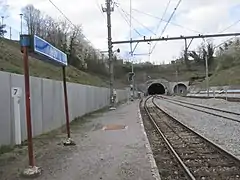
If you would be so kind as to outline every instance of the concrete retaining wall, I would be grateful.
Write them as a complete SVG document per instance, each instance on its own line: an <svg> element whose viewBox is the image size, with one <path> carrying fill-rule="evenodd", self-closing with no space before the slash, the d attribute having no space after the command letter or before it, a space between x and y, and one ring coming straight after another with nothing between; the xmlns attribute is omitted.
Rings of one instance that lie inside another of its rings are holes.
<svg viewBox="0 0 240 180"><path fill-rule="evenodd" d="M46 79L32 77L30 78L31 98L31 112L32 120L33 136L39 135L60 127L65 124L65 114L62 82ZM26 140L27 136L26 130L25 107L24 82L24 76L0 71L0 146L2 145L15 144L14 135L15 137L14 126L13 99L11 96L11 87L18 87L22 88L23 94L20 100L21 128L22 140ZM75 118L104 107L108 105L110 101L109 98L109 89L78 84L72 83L67 83L68 92L69 112L71 121ZM127 90L117 90L118 100L119 102L127 98Z"/></svg>

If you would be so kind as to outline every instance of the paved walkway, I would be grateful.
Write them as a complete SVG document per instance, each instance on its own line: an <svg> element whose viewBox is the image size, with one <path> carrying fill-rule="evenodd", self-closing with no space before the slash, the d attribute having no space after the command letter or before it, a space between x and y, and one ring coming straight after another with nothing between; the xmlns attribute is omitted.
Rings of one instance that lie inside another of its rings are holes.
<svg viewBox="0 0 240 180"><path fill-rule="evenodd" d="M97 115L93 118L89 119L83 124L79 122L73 123L72 128L72 135L77 145L73 147L63 147L57 143L59 140L49 143L49 150L46 146L41 148L45 149L38 153L37 161L37 165L42 167L44 169L43 174L36 179L43 180L97 180L101 179L106 180L154 180L154 162L150 160L151 154L146 146L148 142L142 128L138 112L138 101L119 106L116 110ZM114 129L116 130L107 130L107 128ZM13 179L22 179L14 177ZM128 126L125 129L124 126ZM62 137L60 134L58 137Z"/></svg>

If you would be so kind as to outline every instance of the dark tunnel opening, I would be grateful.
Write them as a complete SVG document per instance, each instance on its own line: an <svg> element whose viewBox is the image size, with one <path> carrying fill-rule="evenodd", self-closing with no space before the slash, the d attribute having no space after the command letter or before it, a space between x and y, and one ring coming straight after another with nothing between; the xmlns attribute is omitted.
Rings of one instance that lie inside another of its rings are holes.
<svg viewBox="0 0 240 180"><path fill-rule="evenodd" d="M176 85L175 85L174 89L174 93L181 94L185 94L187 92L187 88L186 85L185 85L181 83Z"/></svg>
<svg viewBox="0 0 240 180"><path fill-rule="evenodd" d="M165 94L165 88L162 84L158 83L154 83L150 85L148 89L148 94L150 95L161 94Z"/></svg>

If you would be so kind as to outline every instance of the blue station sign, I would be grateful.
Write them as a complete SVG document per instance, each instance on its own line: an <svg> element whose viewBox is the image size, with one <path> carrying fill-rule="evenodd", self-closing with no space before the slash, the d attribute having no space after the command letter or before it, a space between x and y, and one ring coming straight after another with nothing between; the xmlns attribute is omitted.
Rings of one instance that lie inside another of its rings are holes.
<svg viewBox="0 0 240 180"><path fill-rule="evenodd" d="M45 40L35 35L33 37L33 48L34 52L39 54L47 58L48 58L48 62L55 64L61 65L63 66L67 66L67 55L63 52L55 47Z"/></svg>

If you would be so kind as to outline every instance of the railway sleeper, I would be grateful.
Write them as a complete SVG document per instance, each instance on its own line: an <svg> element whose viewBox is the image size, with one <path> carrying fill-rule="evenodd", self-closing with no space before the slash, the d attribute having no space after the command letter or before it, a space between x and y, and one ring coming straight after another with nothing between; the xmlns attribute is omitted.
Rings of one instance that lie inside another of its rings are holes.
<svg viewBox="0 0 240 180"><path fill-rule="evenodd" d="M206 177L206 180L216 178L216 180L221 180L221 179L225 180L229 178L227 177L237 177L235 178L239 179L240 171L239 167L207 167L195 168L193 167L189 169L193 172L194 176L199 177Z"/></svg>
<svg viewBox="0 0 240 180"><path fill-rule="evenodd" d="M159 167L159 172L162 179L167 180L189 180L186 176L184 171L179 170L179 167L178 169L173 171L173 172L168 169L160 168Z"/></svg>
<svg viewBox="0 0 240 180"><path fill-rule="evenodd" d="M234 167L235 165L235 163L233 162L228 162L217 159L205 159L198 158L194 159L184 159L185 164L190 167L218 167L218 166L225 167Z"/></svg>
<svg viewBox="0 0 240 180"><path fill-rule="evenodd" d="M210 179L223 180L240 179L240 168L236 162L220 151L219 151L213 146L209 145L209 143L196 136L197 135L184 127L181 127L181 124L172 120L162 112L153 107L150 108L151 112L152 118L154 118L159 127L163 132L168 140L187 166L197 179L206 180ZM166 177L161 179L185 179L186 175L182 174L184 178L179 178L181 173L182 168L178 169L179 164L177 163L175 158L171 158L172 153L165 153L169 149L165 146L158 146L159 148L164 150L154 152L154 155L157 160L157 164L159 168L161 175L166 173ZM158 137L162 144L166 144L160 136ZM161 156L169 156L167 157L161 158ZM168 164L170 166L168 169ZM161 152L165 152L164 154Z"/></svg>
<svg viewBox="0 0 240 180"><path fill-rule="evenodd" d="M219 159L220 158L219 154L210 154L198 153L197 156L197 158L195 154L186 154L184 155L184 159L194 159L198 158L205 159ZM225 158L223 159L222 157L221 160L228 160Z"/></svg>
<svg viewBox="0 0 240 180"><path fill-rule="evenodd" d="M188 135L184 135L180 133L177 131L169 130L169 131L165 129L164 132L166 136L169 136L174 134L178 136L179 137L183 138L184 139L188 139L194 142L196 140L198 142L202 142L202 140L198 140L200 139L195 136L197 135L192 135L189 133Z"/></svg>
<svg viewBox="0 0 240 180"><path fill-rule="evenodd" d="M162 180L173 180L171 179L178 180L188 180L185 173L182 168L179 164L175 158L169 150L162 138L156 131L156 130L149 128L151 127L151 123L145 121L145 127L148 133L149 140L151 144L154 157L160 173Z"/></svg>
<svg viewBox="0 0 240 180"><path fill-rule="evenodd" d="M177 147L186 147L192 149L200 148L206 146L204 147L208 146L204 143L195 144L197 143L192 144L194 143L183 141L185 142L171 142L172 146Z"/></svg>
<svg viewBox="0 0 240 180"><path fill-rule="evenodd" d="M186 148L182 147L184 148L178 147L173 147L176 151L181 157L184 156L191 154L195 156L196 157L198 157L200 153L201 154L215 154L215 152L213 151L211 151L207 149L198 149L198 150L191 148Z"/></svg>
<svg viewBox="0 0 240 180"><path fill-rule="evenodd" d="M188 141L184 139L179 139L177 142L174 138L173 140L170 138L167 139L172 142L170 143L174 146L178 146L182 147L182 145L183 143L185 147L186 146L190 148L195 148L206 147L210 148L209 147L206 143L201 142L203 143L193 143Z"/></svg>

